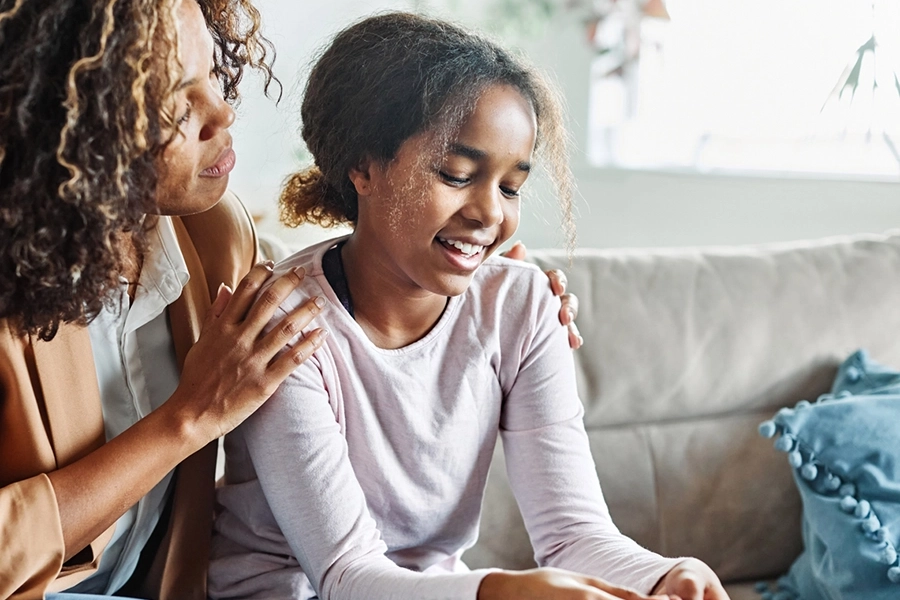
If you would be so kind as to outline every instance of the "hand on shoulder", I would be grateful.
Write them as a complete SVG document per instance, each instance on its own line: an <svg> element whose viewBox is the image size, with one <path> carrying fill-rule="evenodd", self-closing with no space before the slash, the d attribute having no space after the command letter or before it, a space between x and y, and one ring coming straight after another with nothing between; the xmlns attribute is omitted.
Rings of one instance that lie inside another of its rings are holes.
<svg viewBox="0 0 900 600"><path fill-rule="evenodd" d="M551 289L554 295L560 297L561 305L559 313L559 320L561 324L567 327L569 344L571 348L577 350L583 345L583 339L579 332L575 321L577 317L579 302L576 294L566 293L567 279L564 273L558 269L544 271L550 281ZM511 248L501 255L514 260L525 260L526 254L526 248L522 242L516 242Z"/></svg>

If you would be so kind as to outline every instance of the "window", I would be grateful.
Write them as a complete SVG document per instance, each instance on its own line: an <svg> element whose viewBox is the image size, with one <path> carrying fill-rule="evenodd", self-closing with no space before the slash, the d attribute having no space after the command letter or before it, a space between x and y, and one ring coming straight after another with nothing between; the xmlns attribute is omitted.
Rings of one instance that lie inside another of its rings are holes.
<svg viewBox="0 0 900 600"><path fill-rule="evenodd" d="M900 3L890 0L668 0L661 12L655 0L633 0L631 13L623 12L629 1L604 3L609 10L595 10L596 24L592 38L597 50L591 69L589 158L594 165L630 168L692 170L707 172L802 173L820 176L896 179L900 169L900 81Z"/></svg>

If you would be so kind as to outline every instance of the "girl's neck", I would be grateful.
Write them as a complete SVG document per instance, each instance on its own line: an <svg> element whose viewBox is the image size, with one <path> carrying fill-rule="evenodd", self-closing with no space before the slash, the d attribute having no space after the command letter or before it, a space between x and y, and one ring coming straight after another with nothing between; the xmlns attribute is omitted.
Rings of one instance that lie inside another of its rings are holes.
<svg viewBox="0 0 900 600"><path fill-rule="evenodd" d="M411 284L406 285L384 262L380 253L367 251L354 233L341 248L341 256L353 306L354 317L371 341L379 348L394 349L406 346L424 337L438 321L447 305L449 299L416 287Z"/></svg>

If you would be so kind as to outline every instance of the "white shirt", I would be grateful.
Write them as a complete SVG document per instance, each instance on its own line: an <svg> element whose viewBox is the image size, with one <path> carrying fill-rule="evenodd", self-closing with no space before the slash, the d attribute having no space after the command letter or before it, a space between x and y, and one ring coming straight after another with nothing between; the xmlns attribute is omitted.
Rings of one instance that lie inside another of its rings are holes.
<svg viewBox="0 0 900 600"><path fill-rule="evenodd" d="M166 308L180 296L190 276L169 217L160 217L158 224L149 235L149 247L145 256L134 300L129 306L127 282L123 279L111 306L106 306L88 326L99 386L104 424L107 441L115 437L165 402L178 386L179 374ZM114 535L104 552L98 570L87 579L69 590L74 592L110 594L121 588L134 571L141 551L157 523L167 499L171 477L171 472L117 521Z"/></svg>

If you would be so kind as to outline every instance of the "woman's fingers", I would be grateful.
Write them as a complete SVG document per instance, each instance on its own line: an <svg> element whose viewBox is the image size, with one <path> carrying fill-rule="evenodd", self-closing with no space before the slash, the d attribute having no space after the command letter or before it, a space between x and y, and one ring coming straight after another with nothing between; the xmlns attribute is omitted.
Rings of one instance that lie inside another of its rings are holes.
<svg viewBox="0 0 900 600"><path fill-rule="evenodd" d="M291 372L308 359L322 345L329 334L328 330L319 328L307 334L273 362L270 366L268 370L274 380L280 382L289 376Z"/></svg>
<svg viewBox="0 0 900 600"><path fill-rule="evenodd" d="M261 349L269 354L270 359L280 351L308 325L322 310L326 306L326 301L321 295L308 300L285 316L261 341Z"/></svg>
<svg viewBox="0 0 900 600"><path fill-rule="evenodd" d="M277 278L272 284L267 286L260 292L244 318L244 326L256 335L269 323L276 310L300 284L305 276L305 269L301 266L288 271Z"/></svg>
<svg viewBox="0 0 900 600"><path fill-rule="evenodd" d="M502 253L502 256L515 260L524 260L526 256L526 249L524 245L521 241L516 241L510 249Z"/></svg>
<svg viewBox="0 0 900 600"><path fill-rule="evenodd" d="M569 293L560 296L561 304L560 315L560 322L564 325L568 325L575 322L578 313L579 303L578 297L576 295Z"/></svg>
<svg viewBox="0 0 900 600"><path fill-rule="evenodd" d="M217 291L217 295L212 304L207 318L219 318L227 306L233 293L231 289L228 285L221 283Z"/></svg>
<svg viewBox="0 0 900 600"><path fill-rule="evenodd" d="M561 296L565 293L567 285L567 279L565 274L559 269L546 270L545 273L550 280L551 285L551 289L554 295Z"/></svg>
<svg viewBox="0 0 900 600"><path fill-rule="evenodd" d="M265 261L255 264L238 284L232 294L227 306L221 315L228 323L239 323L243 321L248 311L253 304L257 293L262 286L271 276L273 272L273 261Z"/></svg>

